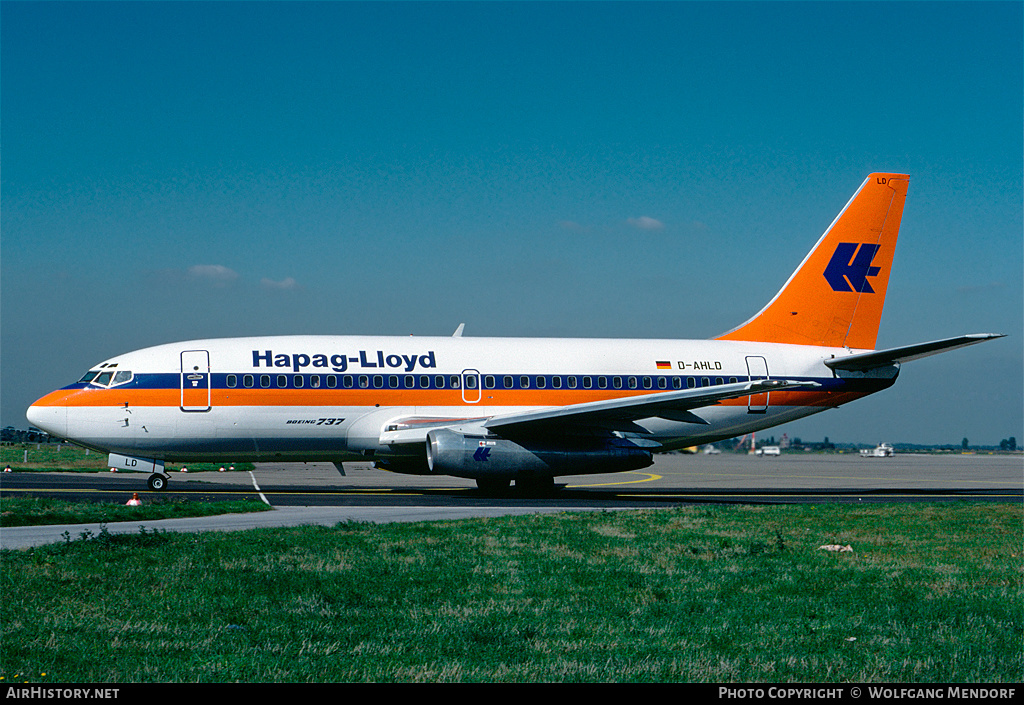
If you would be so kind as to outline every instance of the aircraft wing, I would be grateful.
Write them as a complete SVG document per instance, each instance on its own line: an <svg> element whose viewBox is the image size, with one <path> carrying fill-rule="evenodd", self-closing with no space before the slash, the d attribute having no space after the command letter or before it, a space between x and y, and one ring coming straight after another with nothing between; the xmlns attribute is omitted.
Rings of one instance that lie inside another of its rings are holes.
<svg viewBox="0 0 1024 705"><path fill-rule="evenodd" d="M583 403L561 407L552 407L487 417L446 419L423 417L399 419L388 426L380 436L380 443L389 445L424 442L428 431L439 428L461 428L472 427L479 431L487 430L500 435L522 433L540 434L557 433L570 427L625 431L642 430L633 427L633 421L644 418L660 417L702 424L707 423L691 410L714 405L724 400L789 389L819 387L819 383L776 379L768 379L690 389L651 393L631 397Z"/></svg>
<svg viewBox="0 0 1024 705"><path fill-rule="evenodd" d="M694 423L706 423L691 411L716 404L723 400L788 389L818 387L819 383L768 379L682 390L653 393L636 396L514 413L490 417L483 422L482 427L501 434L521 432L540 433L572 427L588 426L614 430L632 430L631 423L637 419L661 417L677 420L688 420Z"/></svg>
<svg viewBox="0 0 1024 705"><path fill-rule="evenodd" d="M832 369L858 371L887 366L918 359L957 348L972 345L996 338L1006 337L1002 334L971 334L962 336L884 350L857 354L825 360L824 364Z"/></svg>

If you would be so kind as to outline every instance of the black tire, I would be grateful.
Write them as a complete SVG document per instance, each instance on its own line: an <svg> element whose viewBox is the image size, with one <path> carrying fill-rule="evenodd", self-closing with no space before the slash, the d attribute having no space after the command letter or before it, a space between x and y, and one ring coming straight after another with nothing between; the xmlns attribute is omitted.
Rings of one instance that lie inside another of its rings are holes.
<svg viewBox="0 0 1024 705"><path fill-rule="evenodd" d="M152 473L147 482L150 490L160 492L158 491L163 491L167 488L168 480L167 476L157 473Z"/></svg>
<svg viewBox="0 0 1024 705"><path fill-rule="evenodd" d="M480 491L489 495L498 495L507 494L509 490L511 481L508 479L497 479L489 478L487 479L477 479L476 483Z"/></svg>
<svg viewBox="0 0 1024 705"><path fill-rule="evenodd" d="M526 496L537 497L548 496L554 494L555 488L554 477L537 477L533 478L516 481L516 491Z"/></svg>

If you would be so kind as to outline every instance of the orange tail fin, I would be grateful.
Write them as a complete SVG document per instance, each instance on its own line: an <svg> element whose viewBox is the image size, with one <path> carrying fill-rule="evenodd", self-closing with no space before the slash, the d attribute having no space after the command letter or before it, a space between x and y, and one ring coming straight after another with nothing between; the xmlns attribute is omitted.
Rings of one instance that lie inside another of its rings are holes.
<svg viewBox="0 0 1024 705"><path fill-rule="evenodd" d="M754 318L716 339L771 342L865 349L874 349L909 182L908 175L877 173L869 176L776 296Z"/></svg>

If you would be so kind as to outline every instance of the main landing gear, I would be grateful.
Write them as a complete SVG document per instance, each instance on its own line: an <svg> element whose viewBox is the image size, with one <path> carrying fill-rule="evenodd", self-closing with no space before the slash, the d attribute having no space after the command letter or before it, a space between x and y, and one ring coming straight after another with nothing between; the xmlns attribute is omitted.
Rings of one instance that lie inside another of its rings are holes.
<svg viewBox="0 0 1024 705"><path fill-rule="evenodd" d="M547 496L553 494L556 488L553 477L538 477L527 479L515 479L515 494L532 497L541 496ZM510 492L511 479L485 478L476 479L477 486L481 493L490 496L508 496Z"/></svg>

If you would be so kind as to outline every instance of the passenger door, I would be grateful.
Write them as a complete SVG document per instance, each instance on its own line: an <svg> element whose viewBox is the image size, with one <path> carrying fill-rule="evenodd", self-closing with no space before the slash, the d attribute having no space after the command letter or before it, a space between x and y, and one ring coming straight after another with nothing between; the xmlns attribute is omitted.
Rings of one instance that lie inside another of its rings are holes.
<svg viewBox="0 0 1024 705"><path fill-rule="evenodd" d="M211 380L209 356L208 350L193 350L181 352L181 369L180 380L181 386L180 409L185 412L205 412L211 410Z"/></svg>
<svg viewBox="0 0 1024 705"><path fill-rule="evenodd" d="M764 380L769 378L767 363L765 358L760 356L746 356L746 362L750 381ZM769 393L762 393L748 396L748 413L766 413L769 401Z"/></svg>

